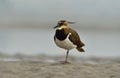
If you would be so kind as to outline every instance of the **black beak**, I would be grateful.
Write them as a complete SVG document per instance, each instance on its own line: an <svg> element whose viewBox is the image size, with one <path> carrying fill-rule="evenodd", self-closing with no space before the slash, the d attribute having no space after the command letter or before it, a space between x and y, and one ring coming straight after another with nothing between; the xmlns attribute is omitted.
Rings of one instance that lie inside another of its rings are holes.
<svg viewBox="0 0 120 78"><path fill-rule="evenodd" d="M75 22L67 22L70 24L75 24Z"/></svg>
<svg viewBox="0 0 120 78"><path fill-rule="evenodd" d="M54 29L58 27L58 25L54 27Z"/></svg>

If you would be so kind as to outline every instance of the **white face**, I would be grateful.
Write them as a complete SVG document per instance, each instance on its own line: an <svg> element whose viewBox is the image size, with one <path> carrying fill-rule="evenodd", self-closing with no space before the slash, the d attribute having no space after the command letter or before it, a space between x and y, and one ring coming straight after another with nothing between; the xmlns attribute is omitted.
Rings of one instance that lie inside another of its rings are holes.
<svg viewBox="0 0 120 78"><path fill-rule="evenodd" d="M56 29L62 30L60 29L67 28L68 28L68 26L63 25L59 27Z"/></svg>
<svg viewBox="0 0 120 78"><path fill-rule="evenodd" d="M64 28L68 28L68 22L66 21L59 21L57 26L58 26L57 30L58 28L60 30Z"/></svg>

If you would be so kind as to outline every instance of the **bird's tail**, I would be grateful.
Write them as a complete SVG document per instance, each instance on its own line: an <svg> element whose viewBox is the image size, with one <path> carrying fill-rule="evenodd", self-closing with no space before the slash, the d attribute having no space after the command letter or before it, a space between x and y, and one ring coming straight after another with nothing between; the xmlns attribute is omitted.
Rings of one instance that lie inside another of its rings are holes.
<svg viewBox="0 0 120 78"><path fill-rule="evenodd" d="M76 49L80 52L85 52L85 50L81 47L77 47Z"/></svg>

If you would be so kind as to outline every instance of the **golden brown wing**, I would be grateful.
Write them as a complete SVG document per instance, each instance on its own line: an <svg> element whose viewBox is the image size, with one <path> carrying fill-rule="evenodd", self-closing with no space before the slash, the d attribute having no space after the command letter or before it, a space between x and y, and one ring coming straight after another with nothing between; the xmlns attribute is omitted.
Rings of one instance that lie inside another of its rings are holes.
<svg viewBox="0 0 120 78"><path fill-rule="evenodd" d="M69 29L65 29L66 33L66 34L71 33L70 37L69 38L73 43L74 44L78 46L76 47L81 47L85 45L80 39L80 38L77 32L74 30L70 28Z"/></svg>

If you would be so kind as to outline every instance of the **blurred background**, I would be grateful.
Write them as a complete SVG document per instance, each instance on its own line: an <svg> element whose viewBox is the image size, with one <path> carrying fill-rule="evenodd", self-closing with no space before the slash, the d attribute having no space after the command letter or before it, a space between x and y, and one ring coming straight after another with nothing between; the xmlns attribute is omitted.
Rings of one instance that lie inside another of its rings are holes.
<svg viewBox="0 0 120 78"><path fill-rule="evenodd" d="M72 22L76 22L76 24L70 25L72 29L73 28L78 32L80 36L82 41L86 44L85 49L85 53L80 53L75 49L74 49L70 51L70 55L83 56L98 56L103 57L114 56L112 57L120 56L120 1L118 0L0 0L0 53L11 54L15 54L17 53L29 55L45 54L52 55L65 55L66 51L63 49L58 48L54 43L53 36L54 38L55 31L53 28L57 23L59 20L64 19Z"/></svg>

